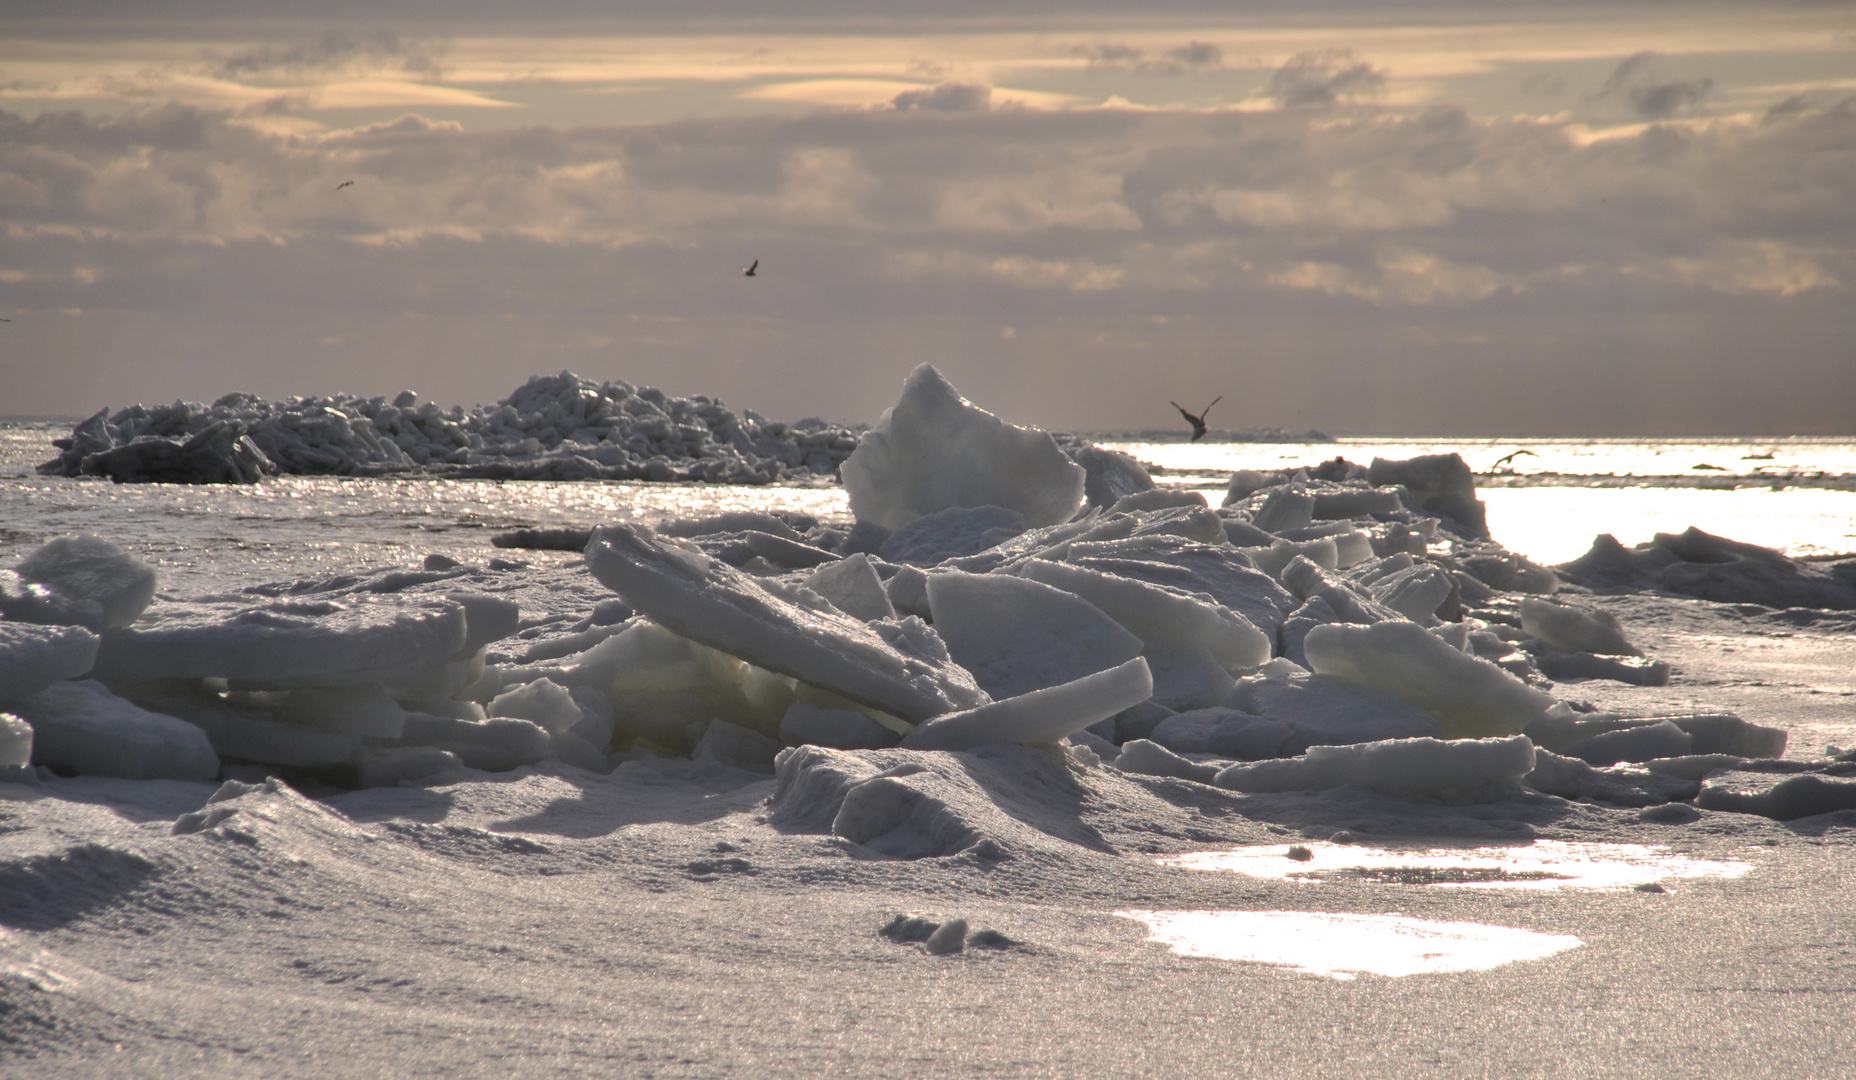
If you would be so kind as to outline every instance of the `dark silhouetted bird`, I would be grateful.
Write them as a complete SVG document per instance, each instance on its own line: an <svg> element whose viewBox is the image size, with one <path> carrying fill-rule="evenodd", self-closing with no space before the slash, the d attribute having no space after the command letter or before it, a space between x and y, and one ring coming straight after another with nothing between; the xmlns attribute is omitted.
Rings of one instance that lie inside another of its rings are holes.
<svg viewBox="0 0 1856 1080"><path fill-rule="evenodd" d="M1489 472L1493 472L1501 468L1505 465L1511 464L1516 457L1522 455L1539 457L1535 453L1524 449L1515 451L1496 460L1490 467Z"/></svg>
<svg viewBox="0 0 1856 1080"><path fill-rule="evenodd" d="M1176 402L1170 402L1180 413L1191 426L1192 432L1191 441L1196 442L1207 433L1207 429L1204 418L1211 408L1222 400L1222 394L1211 402L1197 415L1191 413Z"/></svg>
<svg viewBox="0 0 1856 1080"><path fill-rule="evenodd" d="M339 191L346 187L355 185L355 181L349 180L339 184L335 190Z"/></svg>
<svg viewBox="0 0 1856 1080"><path fill-rule="evenodd" d="M744 272L744 276L751 277L757 276L758 259L755 259L752 263Z"/></svg>

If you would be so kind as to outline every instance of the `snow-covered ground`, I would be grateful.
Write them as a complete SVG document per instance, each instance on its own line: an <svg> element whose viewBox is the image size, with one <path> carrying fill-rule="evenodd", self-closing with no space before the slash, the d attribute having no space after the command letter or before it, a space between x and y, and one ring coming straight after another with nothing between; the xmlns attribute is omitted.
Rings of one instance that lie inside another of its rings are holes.
<svg viewBox="0 0 1856 1080"><path fill-rule="evenodd" d="M14 768L0 798L0 1072L28 1075L1242 1076L1817 1076L1856 1072L1856 936L1846 912L1856 826L1856 762L1833 757L1856 742L1856 588L1845 564L1800 564L1694 534L1596 552L1554 574L1438 514L1476 515L1442 462L1384 477L1290 477L1212 508L1164 487L1083 508L1087 478L1050 444L960 411L923 375L888 418L844 505L793 504L819 490L599 484L496 485L467 529L449 501L485 481L275 480L240 489L94 488L22 479L8 498L49 509L9 536L0 595L0 709L35 721L60 770ZM619 523L575 551L492 548L492 532ZM984 460L950 459L914 425L974 431ZM378 544L318 549L318 507ZM130 549L38 544L60 531L113 533Z"/></svg>

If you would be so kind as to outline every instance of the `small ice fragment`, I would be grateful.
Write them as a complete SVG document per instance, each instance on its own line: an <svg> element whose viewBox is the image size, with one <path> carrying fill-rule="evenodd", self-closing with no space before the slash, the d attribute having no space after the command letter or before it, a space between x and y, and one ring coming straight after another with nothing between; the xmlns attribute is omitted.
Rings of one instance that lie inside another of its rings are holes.
<svg viewBox="0 0 1856 1080"><path fill-rule="evenodd" d="M867 555L860 552L819 567L806 577L806 586L846 613L866 622L897 618L897 613Z"/></svg>
<svg viewBox="0 0 1856 1080"><path fill-rule="evenodd" d="M1123 744L1121 753L1112 764L1122 772L1182 779L1210 785L1218 771L1216 766L1189 760L1153 741L1146 739L1136 739Z"/></svg>
<svg viewBox="0 0 1856 1080"><path fill-rule="evenodd" d="M529 720L553 735L566 732L584 720L584 715L568 690L545 677L499 694L489 703L488 716Z"/></svg>
<svg viewBox="0 0 1856 1080"><path fill-rule="evenodd" d="M1566 748L1563 752L1566 756L1579 758L1595 766L1608 766L1623 762L1638 763L1660 758L1682 757L1691 754L1694 738L1670 721L1665 720L1654 724L1620 729L1595 736Z"/></svg>
<svg viewBox="0 0 1856 1080"><path fill-rule="evenodd" d="M22 559L9 573L0 573L0 617L21 622L82 626L94 632L130 625L154 599L158 579L155 570L117 545L94 535L80 534L55 538Z"/></svg>
<svg viewBox="0 0 1856 1080"><path fill-rule="evenodd" d="M31 763L34 731L30 724L18 717L8 713L0 713L0 769L27 766Z"/></svg>
<svg viewBox="0 0 1856 1080"><path fill-rule="evenodd" d="M219 773L220 762L202 729L172 716L151 712L113 694L98 681L83 680L55 685L14 703L9 707L32 726L34 762L68 768L85 775L141 779L210 780Z"/></svg>
<svg viewBox="0 0 1856 1080"><path fill-rule="evenodd" d="M931 955L943 955L959 952L964 949L969 925L964 918L954 918L940 925L923 943L925 951Z"/></svg>
<svg viewBox="0 0 1856 1080"><path fill-rule="evenodd" d="M922 750L962 750L993 743L1039 745L1055 742L1151 697L1154 684L1144 657L1136 657L1124 664L1063 684L935 718L912 730L902 741L903 748Z"/></svg>
<svg viewBox="0 0 1856 1080"><path fill-rule="evenodd" d="M996 506L1018 511L1033 528L1067 521L1083 503L1086 472L1067 457L1047 432L1013 426L970 403L931 365L922 364L907 377L901 398L861 440L839 470L855 516L895 530L920 516L951 507Z"/></svg>
<svg viewBox="0 0 1856 1080"><path fill-rule="evenodd" d="M1024 533L1028 527L1025 517L1015 510L985 504L977 507L955 506L926 514L897 529L882 545L879 555L888 562L927 566L937 565L950 559L977 554Z"/></svg>

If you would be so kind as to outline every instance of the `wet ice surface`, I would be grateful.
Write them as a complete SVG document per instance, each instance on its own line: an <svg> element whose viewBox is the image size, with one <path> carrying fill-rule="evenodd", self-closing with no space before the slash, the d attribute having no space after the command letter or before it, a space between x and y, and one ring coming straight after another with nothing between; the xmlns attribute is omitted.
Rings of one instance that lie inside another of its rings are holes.
<svg viewBox="0 0 1856 1080"><path fill-rule="evenodd" d="M1750 863L1693 858L1653 845L1541 840L1525 846L1488 846L1397 851L1331 842L1261 846L1173 855L1160 859L1161 865L1201 871L1230 872L1254 878L1314 884L1350 881L1393 884L1540 890L1624 890L1675 879L1734 879L1750 871Z"/></svg>
<svg viewBox="0 0 1856 1080"><path fill-rule="evenodd" d="M1539 960L1581 946L1579 938L1469 922L1432 921L1399 916L1273 911L1159 911L1125 910L1116 913L1147 925L1151 940L1165 944L1178 955L1284 966L1299 972L1349 980L1363 973L1392 977L1486 970L1518 961Z"/></svg>

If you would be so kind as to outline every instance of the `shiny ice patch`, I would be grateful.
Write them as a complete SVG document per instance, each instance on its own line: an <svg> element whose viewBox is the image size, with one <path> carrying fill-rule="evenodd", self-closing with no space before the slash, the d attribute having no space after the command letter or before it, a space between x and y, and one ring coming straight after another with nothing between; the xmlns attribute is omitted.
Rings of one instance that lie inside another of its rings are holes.
<svg viewBox="0 0 1856 1080"><path fill-rule="evenodd" d="M1158 860L1163 865L1195 870L1236 872L1250 877L1313 884L1344 881L1449 886L1473 888L1625 890L1678 878L1735 879L1751 870L1749 863L1696 859L1673 853L1661 846L1540 840L1528 845L1394 851L1368 847L1317 842L1298 845L1269 845L1168 856Z"/></svg>
<svg viewBox="0 0 1856 1080"><path fill-rule="evenodd" d="M1273 911L1168 911L1124 910L1115 914L1144 923L1150 940L1165 944L1177 955L1270 964L1347 981L1361 974L1400 976L1485 970L1516 961L1543 959L1583 944L1577 937L1465 922L1441 922L1397 916Z"/></svg>

